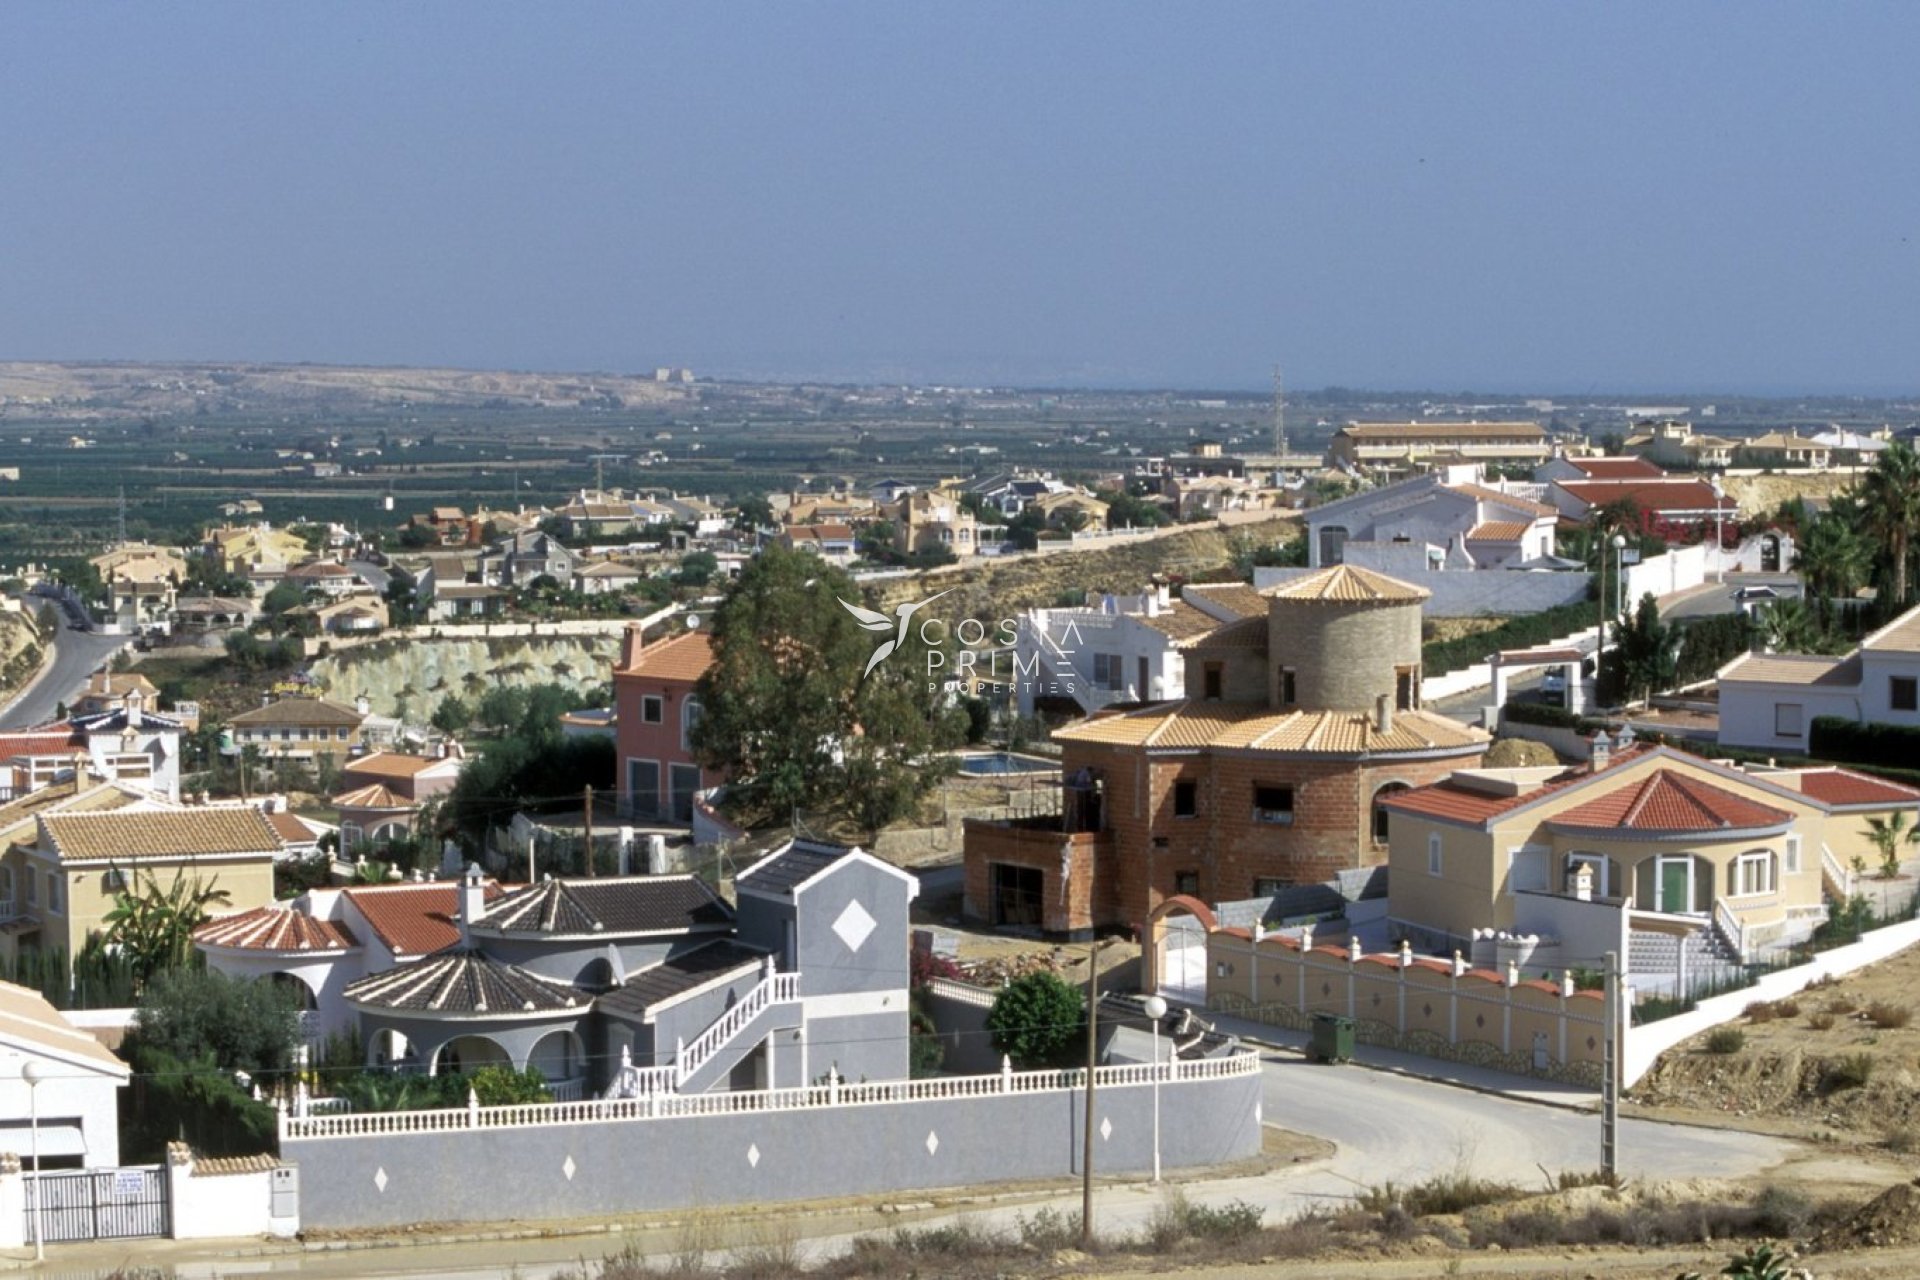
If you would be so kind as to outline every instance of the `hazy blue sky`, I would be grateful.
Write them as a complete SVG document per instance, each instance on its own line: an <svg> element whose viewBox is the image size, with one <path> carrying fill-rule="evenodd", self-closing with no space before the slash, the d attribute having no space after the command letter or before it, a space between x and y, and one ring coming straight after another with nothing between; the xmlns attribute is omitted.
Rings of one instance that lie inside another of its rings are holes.
<svg viewBox="0 0 1920 1280"><path fill-rule="evenodd" d="M1902 4L978 4L47 4L0 8L0 358L206 358L629 370L672 361L712 374L1257 387L1279 359L1295 386L1912 392L1920 383L1920 5Z"/></svg>

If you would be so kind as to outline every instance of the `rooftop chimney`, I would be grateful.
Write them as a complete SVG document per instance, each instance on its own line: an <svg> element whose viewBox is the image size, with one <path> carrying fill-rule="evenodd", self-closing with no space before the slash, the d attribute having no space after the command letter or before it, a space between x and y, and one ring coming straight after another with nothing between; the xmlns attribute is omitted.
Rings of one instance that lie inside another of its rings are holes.
<svg viewBox="0 0 1920 1280"><path fill-rule="evenodd" d="M470 862L462 876L459 888L457 917L463 946L471 946L470 927L484 918L486 912L483 874L477 864Z"/></svg>
<svg viewBox="0 0 1920 1280"><path fill-rule="evenodd" d="M368 696L364 694L360 694L355 699L355 708L358 713L363 716L370 714L370 700Z"/></svg>
<svg viewBox="0 0 1920 1280"><path fill-rule="evenodd" d="M1375 732L1381 735L1390 734L1393 729L1393 702L1390 695L1382 694L1376 697L1374 721Z"/></svg>
<svg viewBox="0 0 1920 1280"><path fill-rule="evenodd" d="M143 696L137 691L130 691L125 698L125 710L128 729L140 729L142 722L142 712Z"/></svg>
<svg viewBox="0 0 1920 1280"><path fill-rule="evenodd" d="M1604 729L1596 731L1591 743L1590 763L1593 772L1599 772L1609 766L1611 751L1611 743Z"/></svg>
<svg viewBox="0 0 1920 1280"><path fill-rule="evenodd" d="M636 664L645 645L643 626L637 623L629 623L623 635L619 661L617 665L619 669L629 669Z"/></svg>

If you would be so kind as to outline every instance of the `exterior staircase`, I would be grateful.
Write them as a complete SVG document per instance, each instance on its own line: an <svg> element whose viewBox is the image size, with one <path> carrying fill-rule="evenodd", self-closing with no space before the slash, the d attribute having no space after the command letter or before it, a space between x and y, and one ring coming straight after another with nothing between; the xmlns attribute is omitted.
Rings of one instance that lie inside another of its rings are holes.
<svg viewBox="0 0 1920 1280"><path fill-rule="evenodd" d="M769 966L761 981L689 1044L676 1044L673 1061L662 1066L636 1067L625 1057L604 1097L633 1098L664 1092L697 1093L713 1088L773 1031L798 1028L803 1021L798 972L774 973Z"/></svg>
<svg viewBox="0 0 1920 1280"><path fill-rule="evenodd" d="M1729 976L1740 968L1740 961L1733 948L1716 928L1706 927L1688 933L1684 938L1647 930L1630 931L1627 970L1637 985L1653 994L1678 994L1674 989L1682 969L1681 957L1684 950L1687 985L1696 989L1721 976Z"/></svg>

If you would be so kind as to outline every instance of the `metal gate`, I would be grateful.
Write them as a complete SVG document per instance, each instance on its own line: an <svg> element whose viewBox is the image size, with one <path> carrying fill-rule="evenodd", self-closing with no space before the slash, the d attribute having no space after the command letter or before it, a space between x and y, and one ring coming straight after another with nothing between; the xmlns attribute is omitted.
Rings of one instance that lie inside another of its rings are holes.
<svg viewBox="0 0 1920 1280"><path fill-rule="evenodd" d="M156 1166L47 1172L26 1177L25 1239L34 1240L37 1199L39 1203L40 1228L47 1243L146 1237L167 1237L170 1233L170 1211L164 1170Z"/></svg>

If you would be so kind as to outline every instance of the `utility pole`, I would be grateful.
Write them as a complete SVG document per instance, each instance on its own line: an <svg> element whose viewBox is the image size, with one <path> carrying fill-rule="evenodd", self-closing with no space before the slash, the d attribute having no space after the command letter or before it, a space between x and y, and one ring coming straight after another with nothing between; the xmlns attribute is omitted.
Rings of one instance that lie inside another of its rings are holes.
<svg viewBox="0 0 1920 1280"><path fill-rule="evenodd" d="M1620 989L1619 953L1610 951L1605 955L1604 998L1605 1019L1601 1108L1601 1174L1610 1183L1617 1178L1617 1157L1618 1089L1621 1066L1619 1061L1621 996Z"/></svg>
<svg viewBox="0 0 1920 1280"><path fill-rule="evenodd" d="M585 843L585 874L590 877L595 876L593 838L593 788L589 785L583 788L583 804Z"/></svg>
<svg viewBox="0 0 1920 1280"><path fill-rule="evenodd" d="M1284 412L1284 392L1282 371L1277 363L1273 371L1273 424L1275 460L1274 485L1279 487L1283 479L1283 461L1287 452Z"/></svg>

